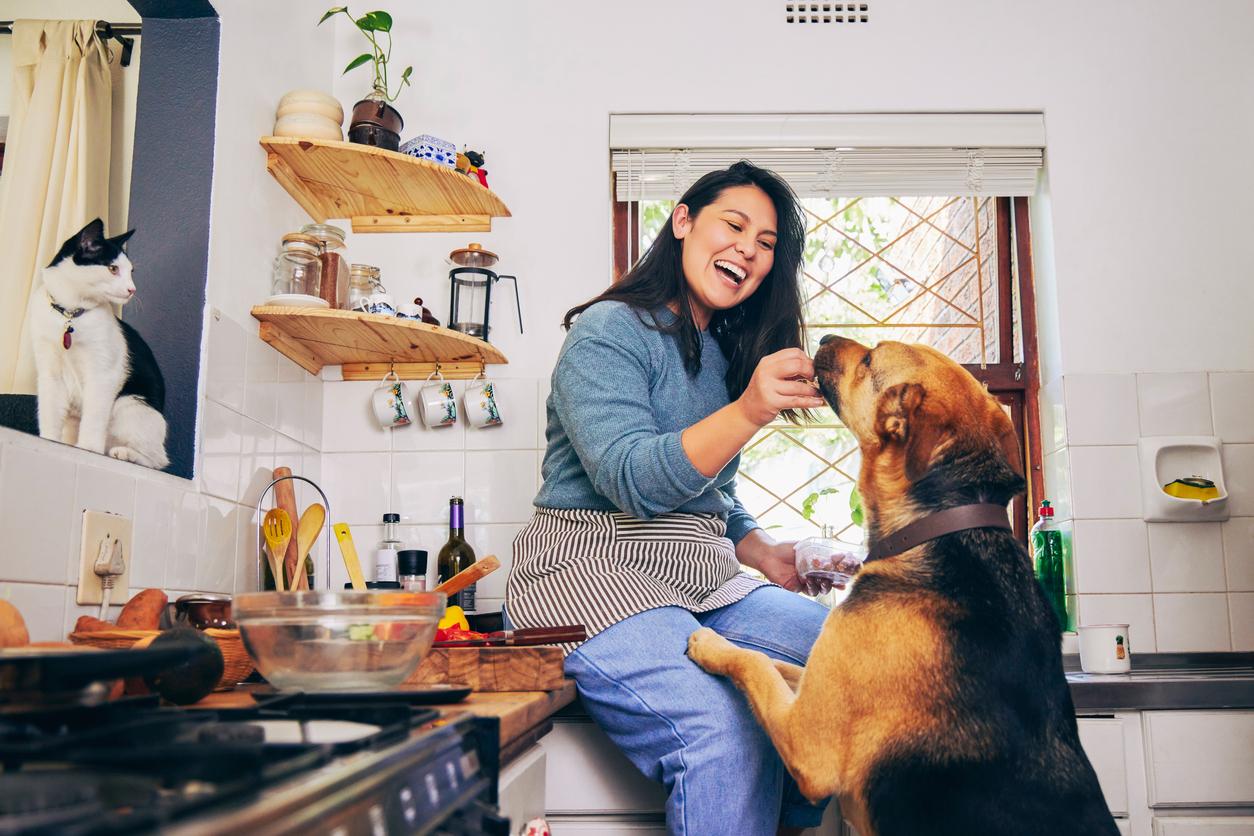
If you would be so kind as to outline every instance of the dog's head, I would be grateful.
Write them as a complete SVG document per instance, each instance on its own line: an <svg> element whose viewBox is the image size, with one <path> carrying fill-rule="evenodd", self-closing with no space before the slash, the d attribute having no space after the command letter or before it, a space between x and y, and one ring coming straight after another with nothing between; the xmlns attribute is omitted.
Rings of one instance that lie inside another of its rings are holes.
<svg viewBox="0 0 1254 836"><path fill-rule="evenodd" d="M837 336L826 336L814 359L820 389L840 418L858 440L863 454L863 472L859 482L865 504L880 507L908 497L931 506L930 498L911 495L939 463L960 459L966 463L958 472L946 474L945 490L969 488L982 495L979 501L1006 502L1023 488L1023 457L1011 420L983 385L957 363L928 346L883 341L873 349Z"/></svg>

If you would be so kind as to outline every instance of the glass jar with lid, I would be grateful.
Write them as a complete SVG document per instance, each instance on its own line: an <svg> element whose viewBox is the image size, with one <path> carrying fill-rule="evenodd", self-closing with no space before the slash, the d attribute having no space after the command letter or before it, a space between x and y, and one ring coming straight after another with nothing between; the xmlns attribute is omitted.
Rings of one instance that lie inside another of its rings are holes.
<svg viewBox="0 0 1254 836"><path fill-rule="evenodd" d="M301 233L291 233L282 237L283 249L274 261L272 276L272 294L276 297L295 296L313 297L321 301L321 265L318 239ZM274 300L277 304L290 303L299 303L299 299Z"/></svg>
<svg viewBox="0 0 1254 836"><path fill-rule="evenodd" d="M348 308L349 266L344 253L345 245L343 229L329 224L308 224L301 228L300 233L314 237L318 241L322 278L320 296L333 308Z"/></svg>
<svg viewBox="0 0 1254 836"><path fill-rule="evenodd" d="M379 290L381 284L379 267L363 264L351 264L350 269L350 277L348 295L348 309L353 310L367 310L371 296Z"/></svg>

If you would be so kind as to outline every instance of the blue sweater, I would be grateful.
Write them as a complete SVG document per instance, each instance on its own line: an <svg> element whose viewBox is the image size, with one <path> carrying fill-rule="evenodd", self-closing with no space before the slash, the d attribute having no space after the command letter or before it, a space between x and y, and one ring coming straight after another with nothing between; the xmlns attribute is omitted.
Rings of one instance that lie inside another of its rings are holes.
<svg viewBox="0 0 1254 836"><path fill-rule="evenodd" d="M573 323L558 358L547 403L547 447L542 467L543 485L533 504L542 508L615 510L643 519L670 512L723 514L727 519L727 537L735 544L758 525L734 496L734 479L740 456L736 456L712 479L696 470L681 446L680 432L729 403L725 380L727 362L713 336L703 331L701 370L695 378L687 375L677 340L642 323L635 308L619 302L600 302L586 309ZM672 323L676 316L666 308L654 313L659 323Z"/></svg>

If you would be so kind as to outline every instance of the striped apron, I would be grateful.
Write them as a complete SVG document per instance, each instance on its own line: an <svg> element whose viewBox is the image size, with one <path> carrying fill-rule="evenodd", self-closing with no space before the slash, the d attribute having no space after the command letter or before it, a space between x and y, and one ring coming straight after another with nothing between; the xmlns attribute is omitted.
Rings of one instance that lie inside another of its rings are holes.
<svg viewBox="0 0 1254 836"><path fill-rule="evenodd" d="M532 627L585 624L589 638L618 622L643 611L666 606L679 606L694 612L706 612L735 602L766 582L743 573L721 515L706 513L668 513L644 521L623 513L581 509L537 508L531 521L518 534L513 543L513 561L506 592L506 612L515 627ZM560 645L568 655L578 644Z"/></svg>

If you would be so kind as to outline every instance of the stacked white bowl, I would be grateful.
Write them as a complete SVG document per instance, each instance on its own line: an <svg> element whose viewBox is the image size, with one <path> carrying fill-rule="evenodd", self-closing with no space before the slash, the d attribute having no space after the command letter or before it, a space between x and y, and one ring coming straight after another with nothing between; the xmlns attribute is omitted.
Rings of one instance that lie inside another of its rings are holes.
<svg viewBox="0 0 1254 836"><path fill-rule="evenodd" d="M335 140L344 140L341 128L344 117L343 109L339 101L330 95L314 90L295 90L284 95L278 104L273 135L280 136Z"/></svg>

